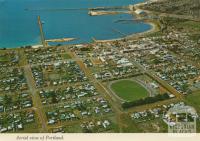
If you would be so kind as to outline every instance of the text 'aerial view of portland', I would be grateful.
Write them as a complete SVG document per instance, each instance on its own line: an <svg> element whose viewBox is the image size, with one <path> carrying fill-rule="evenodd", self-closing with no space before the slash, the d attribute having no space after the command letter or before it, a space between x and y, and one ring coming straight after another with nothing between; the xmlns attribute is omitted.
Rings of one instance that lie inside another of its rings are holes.
<svg viewBox="0 0 200 141"><path fill-rule="evenodd" d="M0 0L0 133L125 133L200 133L200 16L200 0L195 0ZM64 137L51 135L46 140L61 139ZM18 136L18 140L23 139Z"/></svg>

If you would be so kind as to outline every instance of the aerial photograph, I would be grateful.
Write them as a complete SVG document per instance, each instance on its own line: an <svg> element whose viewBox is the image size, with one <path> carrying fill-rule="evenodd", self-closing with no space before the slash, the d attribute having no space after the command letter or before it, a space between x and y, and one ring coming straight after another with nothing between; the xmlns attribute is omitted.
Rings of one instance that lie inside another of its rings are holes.
<svg viewBox="0 0 200 141"><path fill-rule="evenodd" d="M200 133L200 0L0 0L0 134L18 133Z"/></svg>

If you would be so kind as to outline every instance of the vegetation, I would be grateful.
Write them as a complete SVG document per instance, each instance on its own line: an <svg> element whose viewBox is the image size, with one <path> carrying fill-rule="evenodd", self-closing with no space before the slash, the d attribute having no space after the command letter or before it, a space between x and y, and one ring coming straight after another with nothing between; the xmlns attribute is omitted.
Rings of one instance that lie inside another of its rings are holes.
<svg viewBox="0 0 200 141"><path fill-rule="evenodd" d="M134 101L148 96L148 91L142 86L136 82L135 81L127 80L120 80L122 81L118 81L112 84L111 87L115 93L116 94L121 98L127 101Z"/></svg>
<svg viewBox="0 0 200 141"><path fill-rule="evenodd" d="M154 118L150 119L148 118L145 120L139 122L136 120L131 119L130 115L126 114L122 114L120 117L120 121L122 125L122 132L125 133L145 133L143 132L148 133L158 133L156 132L162 133L166 133L168 129L168 127L166 123L165 124L161 118Z"/></svg>
<svg viewBox="0 0 200 141"><path fill-rule="evenodd" d="M188 15L196 17L200 17L200 1L198 0L163 0L165 1L155 2L144 7L150 10L167 13L171 13L183 15Z"/></svg>
<svg viewBox="0 0 200 141"><path fill-rule="evenodd" d="M71 59L71 56L70 55L66 53L67 54L64 54L62 55L63 59Z"/></svg>
<svg viewBox="0 0 200 141"><path fill-rule="evenodd" d="M8 62L9 61L9 57L7 56L2 56L4 57L0 56L0 62Z"/></svg>
<svg viewBox="0 0 200 141"><path fill-rule="evenodd" d="M187 96L185 102L189 105L193 106L197 111L198 115L200 114L200 92L196 92L196 93L191 94ZM197 132L200 133L200 120L198 120L197 123Z"/></svg>
<svg viewBox="0 0 200 141"><path fill-rule="evenodd" d="M149 97L142 99L134 101L128 102L124 102L122 105L122 106L124 109L131 108L131 107L143 105L148 104L154 103L160 101L165 100L170 98L168 94L166 93L162 95L158 95L154 97Z"/></svg>
<svg viewBox="0 0 200 141"><path fill-rule="evenodd" d="M5 95L4 98L4 104L6 107L11 105L12 103L12 97L7 95Z"/></svg>

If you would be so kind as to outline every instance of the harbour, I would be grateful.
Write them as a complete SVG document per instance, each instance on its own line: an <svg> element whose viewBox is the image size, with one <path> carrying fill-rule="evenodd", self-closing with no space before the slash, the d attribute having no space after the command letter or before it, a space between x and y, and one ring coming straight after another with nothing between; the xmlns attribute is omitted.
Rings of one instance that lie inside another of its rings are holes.
<svg viewBox="0 0 200 141"><path fill-rule="evenodd" d="M142 2L142 0L138 0L134 1L129 0L121 1L123 0L118 0L114 2L105 0L99 2L96 0L92 2L88 1L84 3L80 0L77 2L70 1L66 2L62 0L58 3L55 3L55 1L49 0L45 0L42 2L37 0L33 1L31 0L29 4L24 3L23 0L17 2L13 0L4 0L4 6L0 10L0 48L12 48L33 45L41 44L40 30L39 30L37 21L37 17L40 15L43 26L43 30L46 40L57 39L72 38L77 40L62 40L61 44L71 44L88 43L93 41L92 39L93 37L98 40L107 40L119 38L123 37L122 34L117 34L112 30L115 29L123 33L129 35L146 31L151 29L151 25L143 22L137 22L125 24L123 23L114 23L118 20L134 19L134 16L123 9L127 9L129 4L133 4L135 3ZM89 11L100 11L100 16L92 16L88 15ZM51 45L55 45L59 43L56 42L54 43L50 42ZM117 10L117 14L112 14L116 12ZM51 7L52 4L55 7ZM108 11L111 14L107 14Z"/></svg>

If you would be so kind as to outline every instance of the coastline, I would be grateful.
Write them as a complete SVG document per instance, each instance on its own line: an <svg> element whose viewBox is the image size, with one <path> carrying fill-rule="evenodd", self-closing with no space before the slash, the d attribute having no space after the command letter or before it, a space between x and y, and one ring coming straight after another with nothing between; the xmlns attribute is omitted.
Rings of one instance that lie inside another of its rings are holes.
<svg viewBox="0 0 200 141"><path fill-rule="evenodd" d="M158 25L154 23L149 21L144 22L148 24L152 27L150 29L143 32L135 33L128 35L124 37L112 39L104 40L97 40L96 38L96 42L103 42L101 43L107 42L111 42L118 41L122 40L127 39L137 38L145 35L151 33L159 31L157 26Z"/></svg>
<svg viewBox="0 0 200 141"><path fill-rule="evenodd" d="M106 42L111 42L118 41L126 39L137 38L141 36L143 36L147 34L159 31L158 27L156 23L152 21L144 21L144 23L146 23L150 25L151 27L150 29L143 32L135 33L128 35L124 37L112 39L104 40L96 40L96 42L103 42L101 43ZM147 2L146 0L146 2L136 3L138 4L130 5L130 6L136 10L132 13L133 14L137 14L134 12L137 10L141 10L147 12L145 13L149 14L149 11L143 10L138 7L145 5ZM156 0L148 0L148 2L154 1L158 1Z"/></svg>
<svg viewBox="0 0 200 141"><path fill-rule="evenodd" d="M151 33L159 31L158 27L156 23L152 21L142 21L145 23L151 26L149 30L144 30L146 31L140 32L132 33L123 37L115 38L111 39L107 39L103 40L93 39L94 42L99 42L97 43L101 42L103 43L104 42L111 42L118 41L122 40L127 39L137 38L145 35ZM129 6L134 7L135 10L140 10L139 6L145 5L144 4L148 1L152 1L154 0L147 0L147 1L138 3L136 4L135 4ZM27 46L31 46L33 48L37 48L42 47L42 44L38 43L34 44L28 44L23 46L24 49ZM11 49L11 50L14 49L18 49L22 48L22 46L18 46L16 47L10 48L6 47L0 48L0 50ZM70 45L78 45L89 44L93 42L87 42L89 43L84 43L70 44L66 44L67 46ZM135 11L130 11L131 16L132 15L136 14ZM144 11L146 12L145 9ZM54 47L53 45L52 47Z"/></svg>

